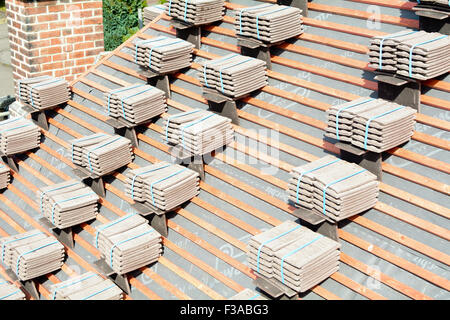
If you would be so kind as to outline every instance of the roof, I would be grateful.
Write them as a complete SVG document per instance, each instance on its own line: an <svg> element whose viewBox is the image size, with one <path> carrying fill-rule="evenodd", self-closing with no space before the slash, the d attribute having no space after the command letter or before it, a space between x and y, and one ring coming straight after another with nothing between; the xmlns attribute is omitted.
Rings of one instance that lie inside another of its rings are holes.
<svg viewBox="0 0 450 320"><path fill-rule="evenodd" d="M370 37L418 26L418 21L411 9L416 3L397 0L317 0L309 3L309 16L303 19L307 29L301 36L277 47L272 52L272 71L268 72L270 83L254 96L245 98L239 110L240 125L235 127L237 140L205 166L206 178L201 184L201 193L168 220L169 234L164 240L164 253L158 263L131 273L129 279L133 290L127 299L221 299L230 297L245 288L254 289L253 276L245 262L246 243L251 236L286 220L295 220L285 192L290 169L338 150L323 137L325 110L331 105L365 96L376 96L377 86L367 62L366 53ZM302 299L450 299L449 192L449 145L450 74L435 80L425 81L422 97L422 110L417 119L416 131L408 144L389 151L382 164L383 179L379 201L373 210L338 223L342 249L340 271L302 295ZM50 129L46 131L40 149L20 157L19 172L13 172L13 182L0 196L0 237L35 228L44 228L38 224L39 213L35 193L37 188L73 177L68 147L70 139L101 131L113 133L113 129L105 123L106 117L102 105L103 91L146 80L136 73L138 67L133 61L132 41L136 38L146 39L160 34L175 36L168 17L163 14L73 82L73 98L66 107L55 110L49 117ZM92 244L96 226L133 211L124 192L124 173L133 168L162 160L169 160L168 147L160 136L162 118L139 131L140 146L135 149L136 160L125 169L106 179L107 196L101 199L100 213L96 221L75 228L75 248L70 251L63 269L39 280L41 293L47 298L49 284L67 279L73 274L93 270L93 262L100 256ZM195 71L200 61L239 51L234 33L232 8L255 5L256 1L240 0L226 4L227 12L223 22L204 28L201 50L196 50L193 66L175 75L171 84L172 96L168 101L168 115L195 108L207 109ZM369 20L375 13L380 22ZM0 275L6 276L2 265Z"/></svg>

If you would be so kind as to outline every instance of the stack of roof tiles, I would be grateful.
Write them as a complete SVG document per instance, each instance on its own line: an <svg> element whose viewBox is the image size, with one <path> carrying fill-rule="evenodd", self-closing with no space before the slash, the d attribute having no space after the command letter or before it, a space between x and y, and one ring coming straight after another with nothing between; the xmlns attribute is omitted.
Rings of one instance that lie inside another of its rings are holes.
<svg viewBox="0 0 450 320"><path fill-rule="evenodd" d="M134 201L144 202L154 206L164 211L168 211L178 206L191 199L199 194L199 174L196 172L185 167L175 164L170 164L166 162L160 162L155 164L137 169L131 170L127 173L126 188L126 194L131 197Z"/></svg>
<svg viewBox="0 0 450 320"><path fill-rule="evenodd" d="M104 102L108 115L115 118L122 118L131 123L138 125L146 122L151 119L164 113L167 109L165 93L161 90L150 85L138 84L112 90L104 94Z"/></svg>
<svg viewBox="0 0 450 320"><path fill-rule="evenodd" d="M85 167L92 173L98 176L102 176L110 173L117 169L122 167L132 162L134 156L131 143L129 139L116 135L111 136L105 133L99 133L71 141L72 147L72 162L78 166Z"/></svg>
<svg viewBox="0 0 450 320"><path fill-rule="evenodd" d="M12 155L25 152L39 147L41 134L40 128L32 122L32 120L19 117L17 118L12 118L0 122L0 151L5 155Z"/></svg>
<svg viewBox="0 0 450 320"><path fill-rule="evenodd" d="M214 89L221 93L231 97L237 98L262 88L267 85L267 78L266 63L261 60L238 54L231 54L211 60L205 63L202 70L197 74L203 88Z"/></svg>
<svg viewBox="0 0 450 320"><path fill-rule="evenodd" d="M146 25L152 21L156 18L161 14L165 12L166 10L167 5L165 4L159 4L161 5L156 5L145 7L143 11L143 16L144 24Z"/></svg>
<svg viewBox="0 0 450 320"><path fill-rule="evenodd" d="M124 274L148 265L157 261L162 252L161 235L149 225L147 220L136 214L129 214L120 218L98 227L95 239L95 245L99 250L108 265L118 274Z"/></svg>
<svg viewBox="0 0 450 320"><path fill-rule="evenodd" d="M0 163L0 190L7 188L10 182L10 169L6 165L1 162Z"/></svg>
<svg viewBox="0 0 450 320"><path fill-rule="evenodd" d="M100 275L92 272L88 272L81 275L73 277L65 281L51 285L49 289L52 300L121 300L123 296L123 292L111 280L102 278Z"/></svg>
<svg viewBox="0 0 450 320"><path fill-rule="evenodd" d="M32 106L36 109L43 110L65 103L70 99L70 90L66 80L49 76L42 76L39 77L18 80L18 97L22 102Z"/></svg>
<svg viewBox="0 0 450 320"><path fill-rule="evenodd" d="M20 280L24 281L38 277L60 269L64 262L65 255L64 246L53 237L49 236L44 233L37 230L33 230L28 232L0 239L1 256L2 262L14 272Z"/></svg>
<svg viewBox="0 0 450 320"><path fill-rule="evenodd" d="M303 292L311 288L329 277L339 269L340 244L333 240L310 230L291 221L286 221L278 226L252 237L248 244L247 260L251 268L258 273L267 278L273 278L297 292Z"/></svg>
<svg viewBox="0 0 450 320"><path fill-rule="evenodd" d="M164 36L159 36L154 38L145 40L139 40L135 42L135 62L141 66L152 70L158 73L166 73L179 70L190 66L192 61L192 54L194 45L184 40L176 38L172 38Z"/></svg>
<svg viewBox="0 0 450 320"><path fill-rule="evenodd" d="M268 43L276 43L299 35L303 33L303 24L301 12L303 12L298 8L288 6L272 4L263 4L236 10L235 17L235 24L236 34L256 39Z"/></svg>
<svg viewBox="0 0 450 320"><path fill-rule="evenodd" d="M166 14L172 17L190 24L197 25L201 25L223 20L222 19L225 11L225 0L168 0L169 3L166 7Z"/></svg>
<svg viewBox="0 0 450 320"><path fill-rule="evenodd" d="M244 290L229 298L228 300L268 300L261 295L261 294L254 291L250 289L246 288Z"/></svg>
<svg viewBox="0 0 450 320"><path fill-rule="evenodd" d="M19 288L12 284L4 280L0 280L0 300L25 300L25 294Z"/></svg>
<svg viewBox="0 0 450 320"><path fill-rule="evenodd" d="M450 2L447 0L420 0L419 3L423 5L428 5L437 6L438 8L441 7L445 9L449 9L450 11Z"/></svg>
<svg viewBox="0 0 450 320"><path fill-rule="evenodd" d="M197 155L203 155L212 151L220 148L230 143L234 138L234 131L230 119L211 112L198 109L177 114L164 119L165 137L166 142L179 145L192 154Z"/></svg>
<svg viewBox="0 0 450 320"><path fill-rule="evenodd" d="M327 110L327 114L328 124L325 135L331 138L350 143L362 149L380 153L390 149L410 140L414 131L416 111L414 109L381 99L365 98L361 98L338 106L333 106Z"/></svg>
<svg viewBox="0 0 450 320"><path fill-rule="evenodd" d="M334 221L339 221L372 208L377 202L379 190L379 184L375 175L355 164L330 156L326 156L302 166L296 167L292 169L288 192L290 200L297 205L309 209Z"/></svg>
<svg viewBox="0 0 450 320"><path fill-rule="evenodd" d="M394 72L400 75L420 80L425 80L433 78L446 73L450 70L450 36L444 35L437 33L429 33L422 31L402 31L385 36L379 36L372 38L370 47L369 58L369 66L379 70Z"/></svg>
<svg viewBox="0 0 450 320"><path fill-rule="evenodd" d="M41 214L45 217L55 226L60 229L71 227L96 218L98 211L97 204L99 197L93 192L91 188L87 187L81 182L74 180L67 181L42 188L37 191L37 197L40 204Z"/></svg>

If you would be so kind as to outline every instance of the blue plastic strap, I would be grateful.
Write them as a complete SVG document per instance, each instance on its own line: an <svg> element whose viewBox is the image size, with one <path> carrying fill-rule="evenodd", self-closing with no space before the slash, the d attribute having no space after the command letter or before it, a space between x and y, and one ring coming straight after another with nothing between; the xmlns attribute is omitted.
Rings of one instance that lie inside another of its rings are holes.
<svg viewBox="0 0 450 320"><path fill-rule="evenodd" d="M339 135L339 115L341 111L358 106L374 100L375 100L374 98L370 98L365 100L364 101L349 105L350 106L343 107L338 110L336 114L336 134L338 142L340 140Z"/></svg>
<svg viewBox="0 0 450 320"><path fill-rule="evenodd" d="M168 15L171 16L171 10L172 0L169 0Z"/></svg>
<svg viewBox="0 0 450 320"><path fill-rule="evenodd" d="M258 5L253 7L249 7L241 9L239 15L239 34L242 34L242 13L245 11L250 11L260 9L262 9L266 7L273 6L272 4L261 4L263 5Z"/></svg>
<svg viewBox="0 0 450 320"><path fill-rule="evenodd" d="M130 87L122 88L110 91L108 94L107 104L107 108L108 116L110 115L110 99L112 95L113 94L121 92L126 91L140 87L145 86L145 84L138 84L140 85L135 85Z"/></svg>
<svg viewBox="0 0 450 320"><path fill-rule="evenodd" d="M209 86L207 82L206 71L207 66L210 66L218 62L222 62L230 59L236 56L238 56L238 54L233 54L228 57L222 58L221 58L214 60L209 63L205 63L203 70L203 75L206 87L210 87Z"/></svg>
<svg viewBox="0 0 450 320"><path fill-rule="evenodd" d="M275 237L264 242L259 246L257 254L257 272L259 272L259 266L260 254L263 247L269 243L275 240L280 238L285 235L289 234L289 233L298 229L302 226L300 225L297 226Z"/></svg>
<svg viewBox="0 0 450 320"><path fill-rule="evenodd" d="M153 186L157 183L161 182L170 178L178 174L179 174L188 169L189 168L184 168L180 170L174 173L173 173L166 177L160 179L151 183L150 188L150 189L152 200L153 205L155 205L153 190Z"/></svg>
<svg viewBox="0 0 450 320"><path fill-rule="evenodd" d="M372 120L376 119L394 112L396 111L404 108L404 106L400 106L394 109L383 113L372 117L367 121L365 128L364 147L365 150L367 150L367 144L369 127Z"/></svg>
<svg viewBox="0 0 450 320"><path fill-rule="evenodd" d="M163 44L156 46L151 47L149 54L149 68L151 68L151 59L153 50L156 48L167 46L168 46L183 42L185 40L180 40L172 42L164 44Z"/></svg>
<svg viewBox="0 0 450 320"><path fill-rule="evenodd" d="M444 38L448 37L447 35L443 35L439 37L434 39L429 40L413 45L410 50L409 57L409 76L412 77L412 57L414 48L418 46L436 41Z"/></svg>
<svg viewBox="0 0 450 320"><path fill-rule="evenodd" d="M207 119L215 115L214 113L211 114L197 120L187 124L182 127L181 130L182 142L183 148L187 149L185 147L184 131L185 129L190 127Z"/></svg>
<svg viewBox="0 0 450 320"><path fill-rule="evenodd" d="M56 240L50 243L31 250L19 255L19 256L16 263L16 273L18 276L19 272L19 266L21 258L26 255L34 252L44 248L52 245L60 242L56 241Z"/></svg>
<svg viewBox="0 0 450 320"><path fill-rule="evenodd" d="M95 239L95 246L98 250L98 242L99 232L117 224L133 216L137 215L137 213L133 213L123 217L117 220L104 225L103 225L97 229Z"/></svg>
<svg viewBox="0 0 450 320"><path fill-rule="evenodd" d="M259 30L259 16L263 16L264 15L273 13L288 9L290 7L281 7L283 8L278 8L274 10L266 12L261 13L256 15L256 24L257 34L257 38L260 39Z"/></svg>
<svg viewBox="0 0 450 320"><path fill-rule="evenodd" d="M25 239L30 238L43 233L44 232L39 231L39 232L29 235L19 238L4 242L2 245L2 263L4 263L5 251L6 244L15 242L21 240Z"/></svg>
<svg viewBox="0 0 450 320"><path fill-rule="evenodd" d="M52 296L52 300L54 300L56 299L56 295L57 291L61 290L62 289L76 284L89 279L95 276L97 276L97 274L92 274L86 277L82 277L82 278L72 282L66 284L60 287L55 288L53 291Z"/></svg>
<svg viewBox="0 0 450 320"><path fill-rule="evenodd" d="M307 243L306 243L290 252L283 256L281 260L281 279L283 284L285 283L284 278L284 263L285 259L289 257L298 252L304 248L310 245L324 236L322 235L320 235L318 236Z"/></svg>
<svg viewBox="0 0 450 320"><path fill-rule="evenodd" d="M167 167L171 165L172 164L167 164L167 165L154 169L152 169L145 171L141 173L135 174L132 180L131 187L131 197L133 201L134 199L134 187L135 181L138 176L142 175L159 170Z"/></svg>
<svg viewBox="0 0 450 320"><path fill-rule="evenodd" d="M18 120L25 119L22 117L17 117L15 118L11 118L7 120L2 121L1 120L0 125L2 125L18 121Z"/></svg>
<svg viewBox="0 0 450 320"><path fill-rule="evenodd" d="M6 284L8 282L4 281L0 281L0 285Z"/></svg>
<svg viewBox="0 0 450 320"><path fill-rule="evenodd" d="M352 177L368 170L364 169L362 169L362 170L339 179L327 184L323 190L323 213L325 216L326 212L326 191L328 187L342 181Z"/></svg>
<svg viewBox="0 0 450 320"><path fill-rule="evenodd" d="M32 94L32 89L37 88L37 87L53 83L57 82L62 80L63 79L55 78L57 79L53 79L47 80L43 82L32 85L30 85L29 94L31 100L31 104L34 108L34 102Z"/></svg>
<svg viewBox="0 0 450 320"><path fill-rule="evenodd" d="M186 21L187 14L187 10L188 0L185 0L185 4L184 15L184 21Z"/></svg>
<svg viewBox="0 0 450 320"><path fill-rule="evenodd" d="M56 205L59 204L74 200L89 196L95 194L94 192L91 192L78 196L63 200L55 202L52 207L51 216L53 225L55 225L54 216Z"/></svg>
<svg viewBox="0 0 450 320"><path fill-rule="evenodd" d="M168 132L169 124L171 119L180 117L191 114L196 113L201 111L203 110L197 109L189 112L186 112L174 115L168 117L166 126L165 130L166 142L168 142Z"/></svg>
<svg viewBox="0 0 450 320"><path fill-rule="evenodd" d="M121 137L117 137L117 138L109 142L103 144L95 148L88 152L88 160L90 171L92 172L93 170L90 157L91 153L94 151L104 147L121 139Z"/></svg>
<svg viewBox="0 0 450 320"><path fill-rule="evenodd" d="M415 33L419 32L417 31L413 31L411 32L410 32L398 35L389 35L385 37L382 38L380 42L379 57L379 69L382 70L382 58L383 60L382 53L383 43L386 39L390 39L399 37L404 36Z"/></svg>
<svg viewBox="0 0 450 320"><path fill-rule="evenodd" d="M18 129L32 125L32 123L28 123L20 126L15 127L2 130L0 132L1 133L14 130L17 129Z"/></svg>
<svg viewBox="0 0 450 320"><path fill-rule="evenodd" d="M124 119L126 119L126 115L124 107L124 101L127 99L131 98L135 96L137 96L148 91L155 89L154 87L151 87L139 92L125 97L120 99L121 101L122 110Z"/></svg>
<svg viewBox="0 0 450 320"><path fill-rule="evenodd" d="M330 165L337 162L341 160L342 159L337 159L335 160L320 166L314 168L305 172L303 172L301 173L297 183L296 194L296 201L299 205L299 188L302 177L307 174L315 171Z"/></svg>
<svg viewBox="0 0 450 320"><path fill-rule="evenodd" d="M151 42L155 42L168 39L167 37L157 37L157 38L145 40L137 41L135 44L135 61L137 64L137 59L138 47L140 44L151 43Z"/></svg>
<svg viewBox="0 0 450 320"><path fill-rule="evenodd" d="M76 185L80 182L75 182L75 183L65 186L55 188L42 192L40 199L40 211L42 215L43 213L43 199L44 195L50 192L59 190L71 187L72 186Z"/></svg>
<svg viewBox="0 0 450 320"><path fill-rule="evenodd" d="M259 292L257 295L256 293L253 297L249 298L249 300L253 300L259 297L260 296Z"/></svg>
<svg viewBox="0 0 450 320"><path fill-rule="evenodd" d="M234 67L236 66L247 62L253 60L253 58L249 58L240 62L227 66L222 67L219 71L219 72L221 87L222 92L224 92L224 88L222 75L222 71L229 68Z"/></svg>
<svg viewBox="0 0 450 320"><path fill-rule="evenodd" d="M90 136L74 140L73 141L71 145L71 154L72 162L74 162L74 145L76 142L80 142L89 140L98 138L102 136L105 136L105 134L101 133L102 134L97 134L93 136Z"/></svg>
<svg viewBox="0 0 450 320"><path fill-rule="evenodd" d="M116 286L117 285L113 284L112 285L104 289L94 293L80 300L86 300L101 293L110 289Z"/></svg>
<svg viewBox="0 0 450 320"><path fill-rule="evenodd" d="M4 296L0 297L0 300L6 299L7 298L21 291L22 290L18 289L17 290L11 293Z"/></svg>
<svg viewBox="0 0 450 320"><path fill-rule="evenodd" d="M150 233L154 232L154 230L150 230L148 231L147 231L138 235L131 237L131 238L120 241L119 242L114 244L111 248L110 253L110 265L112 269L113 267L113 252L116 246L117 247L119 245L135 239Z"/></svg>

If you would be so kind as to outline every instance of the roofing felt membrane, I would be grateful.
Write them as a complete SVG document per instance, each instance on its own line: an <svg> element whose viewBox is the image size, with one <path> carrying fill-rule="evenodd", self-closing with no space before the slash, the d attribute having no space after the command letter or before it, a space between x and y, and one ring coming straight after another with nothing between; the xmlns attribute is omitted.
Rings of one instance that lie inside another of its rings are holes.
<svg viewBox="0 0 450 320"><path fill-rule="evenodd" d="M169 235L163 239L164 252L158 263L130 273L131 294L126 299L227 299L245 288L256 289L252 281L255 277L246 264L245 247L251 236L287 220L295 220L286 191L291 168L339 151L324 136L326 110L331 106L365 96L377 97L377 86L372 69L367 66L367 46L372 36L418 27L418 21L412 9L415 3L397 0L315 0L309 3L309 16L304 18L305 34L272 49L272 70L268 72L269 84L258 93L242 100L239 110L240 125L235 127L237 139L205 166L206 179L200 183L200 194L168 219ZM387 152L382 165L383 173L379 201L371 211L339 222L339 234L342 247L340 269L328 279L301 295L301 299L449 299L450 281L449 182L450 74L423 83L421 113L417 115L416 130L410 142ZM113 128L105 123L107 117L102 103L104 91L147 81L136 72L133 41L162 35L174 37L176 32L170 25L170 17L163 15L153 21L73 83L73 96L68 105L50 112L48 132L44 130L41 147L18 158L19 172L12 172L13 182L0 195L0 237L11 235L35 228L46 230L38 221L40 216L35 194L38 188L74 178L71 168L69 140L97 132L113 133ZM127 168L106 178L106 197L100 200L100 213L95 221L75 228L75 249L67 249L68 257L62 270L36 280L43 299L49 299L49 285L88 271L94 271L93 262L100 257L94 246L95 227L133 211L124 191L125 175L129 170L161 161L170 161L168 147L161 137L163 118L138 130L139 147L134 149L135 159ZM207 109L196 74L201 61L239 51L234 30L234 9L259 3L256 1L241 0L226 4L227 10L224 20L203 29L201 50L195 50L194 64L174 75L171 83L172 97L168 101L169 110L163 117L194 108ZM0 276L6 278L5 268L0 265Z"/></svg>

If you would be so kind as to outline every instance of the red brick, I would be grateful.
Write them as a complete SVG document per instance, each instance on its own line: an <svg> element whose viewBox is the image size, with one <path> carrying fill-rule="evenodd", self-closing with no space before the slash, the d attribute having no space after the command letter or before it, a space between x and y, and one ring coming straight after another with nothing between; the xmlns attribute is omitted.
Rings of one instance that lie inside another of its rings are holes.
<svg viewBox="0 0 450 320"><path fill-rule="evenodd" d="M83 3L83 7L84 9L93 8L102 8L102 1L93 1L91 2Z"/></svg>
<svg viewBox="0 0 450 320"><path fill-rule="evenodd" d="M59 69L63 68L63 63L61 62L57 62L55 63L43 64L42 66L42 70L46 71L47 70L52 70Z"/></svg>
<svg viewBox="0 0 450 320"><path fill-rule="evenodd" d="M84 19L83 21L83 25L99 25L103 23L103 17L96 17L94 18Z"/></svg>
<svg viewBox="0 0 450 320"><path fill-rule="evenodd" d="M40 49L40 51L41 55L56 54L58 54L62 52L62 50L61 46L56 46L52 47L44 48Z"/></svg>
<svg viewBox="0 0 450 320"><path fill-rule="evenodd" d="M90 65L94 63L95 61L95 57L87 57L89 58L85 58L76 60L76 64L77 66L86 65Z"/></svg>
<svg viewBox="0 0 450 320"><path fill-rule="evenodd" d="M57 21L58 19L58 15L56 14L49 14L45 15L41 15L37 17L37 21L40 22L44 22Z"/></svg>
<svg viewBox="0 0 450 320"><path fill-rule="evenodd" d="M71 52L69 55L69 59L73 59L84 58L85 56L85 51L78 51L74 52Z"/></svg>
<svg viewBox="0 0 450 320"><path fill-rule="evenodd" d="M60 37L61 35L61 31L59 30L55 30L53 31L48 31L40 32L39 35L41 39L45 39L52 38Z"/></svg>
<svg viewBox="0 0 450 320"><path fill-rule="evenodd" d="M75 36L67 37L65 38L65 42L68 44L73 44L77 43L80 44L80 42L83 42L83 36L79 35L81 36Z"/></svg>
<svg viewBox="0 0 450 320"><path fill-rule="evenodd" d="M91 26L88 27L74 28L73 31L74 34L85 34L92 33L93 31L93 27Z"/></svg>
<svg viewBox="0 0 450 320"><path fill-rule="evenodd" d="M94 48L94 42L83 42L81 43L76 43L74 46L74 50L78 50Z"/></svg>
<svg viewBox="0 0 450 320"><path fill-rule="evenodd" d="M49 28L52 30L56 29L65 28L67 24L67 22L65 21L60 21L56 22L50 22L49 24Z"/></svg>
<svg viewBox="0 0 450 320"><path fill-rule="evenodd" d="M57 12L61 12L65 10L65 5L56 5L52 6L48 6L48 12L50 13Z"/></svg>
<svg viewBox="0 0 450 320"><path fill-rule="evenodd" d="M47 7L43 6L44 7L37 7L33 8L33 7L24 8L23 13L25 15L34 15L47 13Z"/></svg>
<svg viewBox="0 0 450 320"><path fill-rule="evenodd" d="M54 55L52 57L52 61L55 62L63 61L67 59L67 54L63 53L64 54L60 54Z"/></svg>

